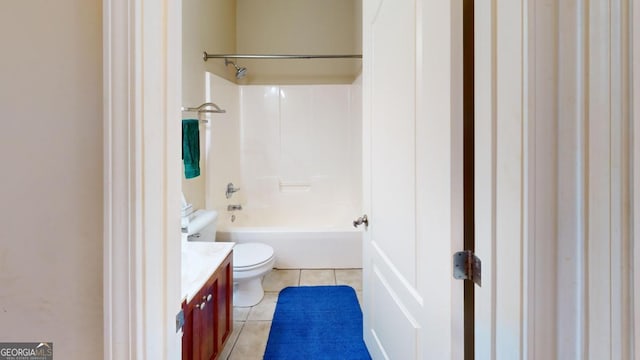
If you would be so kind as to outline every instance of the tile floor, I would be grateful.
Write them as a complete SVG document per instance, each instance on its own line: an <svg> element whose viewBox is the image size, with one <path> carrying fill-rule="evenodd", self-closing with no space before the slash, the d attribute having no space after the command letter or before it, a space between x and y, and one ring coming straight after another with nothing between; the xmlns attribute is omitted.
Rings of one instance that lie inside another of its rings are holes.
<svg viewBox="0 0 640 360"><path fill-rule="evenodd" d="M275 269L263 279L263 286L265 293L263 300L255 306L248 308L234 307L234 329L219 358L223 360L262 360L279 292L286 287L291 286L332 285L347 285L353 287L356 291L359 301L362 302L362 269L323 269L303 270Z"/></svg>

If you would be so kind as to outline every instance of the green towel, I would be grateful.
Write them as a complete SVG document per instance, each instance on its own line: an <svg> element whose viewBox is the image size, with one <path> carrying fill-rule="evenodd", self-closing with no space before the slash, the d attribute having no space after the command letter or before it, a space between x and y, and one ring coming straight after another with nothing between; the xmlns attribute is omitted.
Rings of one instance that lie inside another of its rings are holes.
<svg viewBox="0 0 640 360"><path fill-rule="evenodd" d="M182 121L182 157L184 164L185 177L188 179L196 177L200 175L200 170L199 166L200 156L199 133L199 121L195 119L186 119Z"/></svg>

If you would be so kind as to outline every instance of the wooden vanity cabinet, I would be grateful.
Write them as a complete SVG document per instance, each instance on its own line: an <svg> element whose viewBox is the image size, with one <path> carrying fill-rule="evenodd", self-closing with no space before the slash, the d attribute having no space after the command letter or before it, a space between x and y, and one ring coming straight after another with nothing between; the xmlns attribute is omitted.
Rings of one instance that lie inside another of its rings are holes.
<svg viewBox="0 0 640 360"><path fill-rule="evenodd" d="M183 302L182 306L185 317L185 323L183 328L182 349L182 360L208 360L217 359L232 331L233 321L232 297L233 289L233 277L232 252L231 252L192 299L189 303Z"/></svg>

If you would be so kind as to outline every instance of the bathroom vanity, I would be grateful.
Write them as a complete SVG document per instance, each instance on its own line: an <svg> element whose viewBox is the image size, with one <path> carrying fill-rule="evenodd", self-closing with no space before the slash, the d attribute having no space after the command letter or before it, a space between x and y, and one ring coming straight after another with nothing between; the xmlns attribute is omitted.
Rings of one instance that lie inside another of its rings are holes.
<svg viewBox="0 0 640 360"><path fill-rule="evenodd" d="M233 309L232 304L233 284L232 243L198 242L183 242L182 249L182 288L183 300L182 307L185 319L182 342L182 360L218 359L218 357L231 333L233 324Z"/></svg>

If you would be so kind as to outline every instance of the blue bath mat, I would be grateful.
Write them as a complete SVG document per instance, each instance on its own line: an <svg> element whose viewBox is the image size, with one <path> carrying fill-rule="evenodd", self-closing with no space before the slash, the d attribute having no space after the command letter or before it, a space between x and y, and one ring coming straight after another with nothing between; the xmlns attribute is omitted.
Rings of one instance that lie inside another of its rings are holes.
<svg viewBox="0 0 640 360"><path fill-rule="evenodd" d="M338 360L358 360L371 359L363 340L363 331L362 314L355 291L349 286L304 286L286 288L280 292L276 307L264 356L264 360Z"/></svg>

